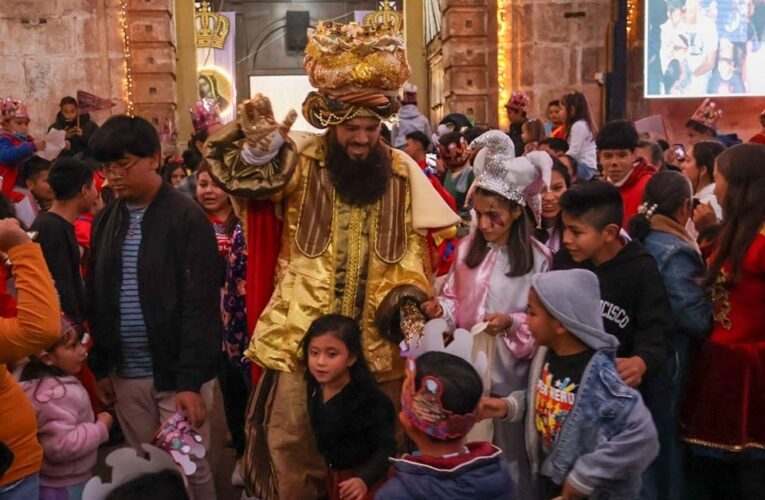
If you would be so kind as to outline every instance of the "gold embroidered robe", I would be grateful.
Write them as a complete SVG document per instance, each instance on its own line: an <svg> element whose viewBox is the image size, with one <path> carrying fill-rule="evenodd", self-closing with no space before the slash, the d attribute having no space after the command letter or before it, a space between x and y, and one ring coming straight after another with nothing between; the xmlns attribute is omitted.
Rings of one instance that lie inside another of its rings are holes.
<svg viewBox="0 0 765 500"><path fill-rule="evenodd" d="M207 141L206 155L215 175L232 195L274 200L278 204L284 223L278 260L274 293L259 319L246 355L266 368L291 372L300 370L300 342L312 321L325 314L340 313L358 319L362 332L362 346L371 370L380 381L401 378L403 371L398 346L381 337L375 322L375 312L394 289L403 285L412 285L430 295L430 263L425 238L426 230L446 227L457 223L459 219L440 198L416 164L403 152L391 149L393 176L381 201L364 207L352 206L342 201L336 194L324 161L327 139L322 135L293 133L276 158L264 166L248 165L240 155L244 137L236 123L226 126Z"/></svg>

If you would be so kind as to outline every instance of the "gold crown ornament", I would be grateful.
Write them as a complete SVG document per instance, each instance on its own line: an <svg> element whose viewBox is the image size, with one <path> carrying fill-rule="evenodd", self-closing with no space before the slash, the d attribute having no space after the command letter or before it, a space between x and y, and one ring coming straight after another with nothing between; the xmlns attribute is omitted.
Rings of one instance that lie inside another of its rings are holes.
<svg viewBox="0 0 765 500"><path fill-rule="evenodd" d="M406 56L405 45L401 30L402 24L400 14L392 9L388 2L383 2L383 10L367 15L363 24L352 22L347 24L332 22L319 22L315 29L308 29L308 42L305 52L304 66L311 84L323 92L335 95L354 92L371 92L394 96L407 80L411 72Z"/></svg>
<svg viewBox="0 0 765 500"><path fill-rule="evenodd" d="M201 2L195 14L195 28L196 46L199 48L208 48L223 49L230 29L230 22L227 17L219 13L213 13L207 0Z"/></svg>

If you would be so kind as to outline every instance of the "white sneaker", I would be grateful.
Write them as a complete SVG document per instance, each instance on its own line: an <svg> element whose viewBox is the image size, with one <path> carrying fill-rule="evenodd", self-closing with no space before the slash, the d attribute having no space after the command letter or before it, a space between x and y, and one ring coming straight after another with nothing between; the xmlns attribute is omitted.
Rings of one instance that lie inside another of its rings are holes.
<svg viewBox="0 0 765 500"><path fill-rule="evenodd" d="M233 487L241 488L245 486L243 478L241 474L240 463L238 460L234 469L231 476L231 483Z"/></svg>

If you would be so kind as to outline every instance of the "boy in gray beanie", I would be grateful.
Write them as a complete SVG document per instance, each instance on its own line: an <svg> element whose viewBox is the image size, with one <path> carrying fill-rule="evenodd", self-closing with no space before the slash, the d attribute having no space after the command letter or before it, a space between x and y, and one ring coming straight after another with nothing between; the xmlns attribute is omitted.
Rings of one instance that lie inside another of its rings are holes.
<svg viewBox="0 0 765 500"><path fill-rule="evenodd" d="M526 447L540 500L561 497L565 500L583 497L603 499L631 499L639 496L641 475L657 455L659 448L655 427L639 393L625 384L618 375L615 364L616 338L604 331L601 311L600 290L597 278L591 271L577 269L536 274L532 279L527 316L529 329L540 347L532 363L527 390L515 392L506 398L483 398L479 406L479 417L506 418L516 422L526 417Z"/></svg>

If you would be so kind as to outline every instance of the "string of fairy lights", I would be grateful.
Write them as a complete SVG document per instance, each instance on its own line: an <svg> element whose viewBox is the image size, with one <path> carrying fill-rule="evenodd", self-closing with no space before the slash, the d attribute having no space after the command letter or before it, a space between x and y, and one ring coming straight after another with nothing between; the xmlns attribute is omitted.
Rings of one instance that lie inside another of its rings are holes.
<svg viewBox="0 0 765 500"><path fill-rule="evenodd" d="M637 17L638 11L638 6L637 4L638 0L627 0L626 26L628 36L630 35L633 28L636 24Z"/></svg>
<svg viewBox="0 0 765 500"><path fill-rule="evenodd" d="M509 9L507 8L508 0L497 0L497 24L498 28L497 45L498 91L499 122L501 127L507 126L507 116L504 106L510 97L510 89L508 85L509 76L508 61L509 42L508 35L510 30L508 26L509 20Z"/></svg>
<svg viewBox="0 0 765 500"><path fill-rule="evenodd" d="M124 83L126 99L126 114L130 116L134 116L133 89L133 82L131 66L131 42L129 29L127 12L128 6L128 0L120 0L119 21L122 36L125 71L125 79Z"/></svg>

